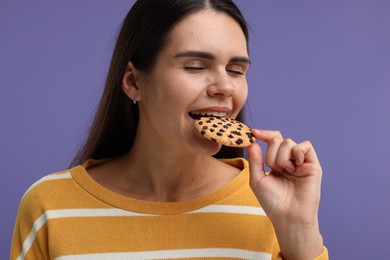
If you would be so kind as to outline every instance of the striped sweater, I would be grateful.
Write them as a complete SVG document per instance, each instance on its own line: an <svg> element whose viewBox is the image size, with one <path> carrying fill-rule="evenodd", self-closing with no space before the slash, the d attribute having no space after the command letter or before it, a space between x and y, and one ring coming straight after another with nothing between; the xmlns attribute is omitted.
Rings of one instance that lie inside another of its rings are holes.
<svg viewBox="0 0 390 260"><path fill-rule="evenodd" d="M224 162L242 169L241 173L228 184L210 194L191 200L180 202L155 202L136 200L115 193L102 187L89 176L86 169L99 161L89 160L85 163L69 170L52 174L42 178L31 186L22 199L18 212L11 250L11 259L186 259L281 259L275 234L271 223L260 206L249 186L249 174L248 163L243 159L231 159ZM327 253L325 248L323 254L317 259L327 259Z"/></svg>

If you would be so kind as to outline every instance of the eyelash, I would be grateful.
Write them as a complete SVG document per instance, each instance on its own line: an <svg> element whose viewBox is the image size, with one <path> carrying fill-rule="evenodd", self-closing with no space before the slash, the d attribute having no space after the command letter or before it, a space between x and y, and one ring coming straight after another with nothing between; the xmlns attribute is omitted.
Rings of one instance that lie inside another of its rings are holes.
<svg viewBox="0 0 390 260"><path fill-rule="evenodd" d="M207 69L204 67L199 67L191 66L187 66L183 68L188 71L201 71ZM244 75L246 74L240 71L234 70L226 70L227 72L232 73L238 75Z"/></svg>
<svg viewBox="0 0 390 260"><path fill-rule="evenodd" d="M245 75L245 73L241 72L242 71L232 70L227 70L228 72L239 75Z"/></svg>
<svg viewBox="0 0 390 260"><path fill-rule="evenodd" d="M205 67L199 67L191 66L187 66L183 68L186 70L191 71L191 70L198 71L206 69Z"/></svg>

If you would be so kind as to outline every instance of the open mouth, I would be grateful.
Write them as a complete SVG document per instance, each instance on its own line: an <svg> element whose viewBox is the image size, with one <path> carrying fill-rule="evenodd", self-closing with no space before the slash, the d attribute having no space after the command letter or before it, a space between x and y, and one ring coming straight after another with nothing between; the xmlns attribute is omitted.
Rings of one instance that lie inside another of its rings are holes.
<svg viewBox="0 0 390 260"><path fill-rule="evenodd" d="M219 118L223 117L227 117L227 113L221 112L201 112L193 111L188 113L190 117L196 120L201 118L204 117L215 117Z"/></svg>

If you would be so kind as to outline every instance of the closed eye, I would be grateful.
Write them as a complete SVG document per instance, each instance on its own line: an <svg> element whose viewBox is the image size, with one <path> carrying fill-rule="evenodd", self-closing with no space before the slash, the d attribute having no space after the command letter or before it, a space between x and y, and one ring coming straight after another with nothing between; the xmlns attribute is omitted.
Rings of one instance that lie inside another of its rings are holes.
<svg viewBox="0 0 390 260"><path fill-rule="evenodd" d="M207 69L205 67L195 66L185 66L184 69L188 71L199 71Z"/></svg>
<svg viewBox="0 0 390 260"><path fill-rule="evenodd" d="M248 64L231 64L227 66L226 69L227 72L236 75L245 75L248 68Z"/></svg>
<svg viewBox="0 0 390 260"><path fill-rule="evenodd" d="M228 68L227 72L239 75L245 75L245 73L243 71L233 70L230 69L230 71Z"/></svg>

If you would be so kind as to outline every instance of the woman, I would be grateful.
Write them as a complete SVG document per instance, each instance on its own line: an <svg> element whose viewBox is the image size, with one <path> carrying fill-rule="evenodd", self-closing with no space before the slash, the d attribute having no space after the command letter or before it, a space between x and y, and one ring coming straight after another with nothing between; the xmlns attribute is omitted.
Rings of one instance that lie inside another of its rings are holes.
<svg viewBox="0 0 390 260"><path fill-rule="evenodd" d="M203 114L242 119L242 109L246 100L248 88L245 74L249 68L248 35L245 21L237 7L229 0L162 0L139 0L131 9L124 22L116 44L103 96L86 142L74 161L73 169L43 177L28 190L22 200L18 214L11 253L11 259L162 259L189 258L294 259L328 259L318 225L318 211L322 170L313 148L309 141L297 144L290 139L284 139L278 131L253 130L252 134L259 140L268 143L264 161L272 170L269 175L264 172L262 148L256 143L248 148L249 162L242 158L243 150L228 148L203 138L194 127L194 118Z"/></svg>

